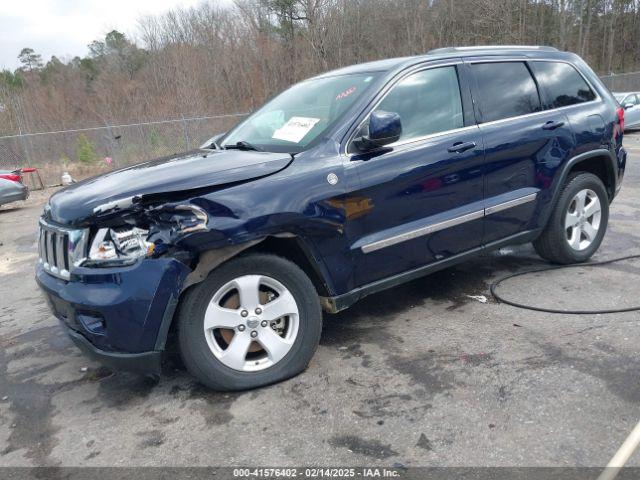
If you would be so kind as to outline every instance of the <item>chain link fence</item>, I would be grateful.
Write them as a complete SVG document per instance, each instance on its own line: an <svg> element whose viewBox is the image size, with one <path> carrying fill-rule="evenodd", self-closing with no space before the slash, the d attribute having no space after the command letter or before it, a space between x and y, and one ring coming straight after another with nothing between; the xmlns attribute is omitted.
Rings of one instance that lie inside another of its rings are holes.
<svg viewBox="0 0 640 480"><path fill-rule="evenodd" d="M11 170L27 167L36 167L45 185L54 185L60 183L63 172L69 172L76 180L118 168L135 164L150 159L187 151L197 148L213 135L226 131L247 115L243 113L168 120L81 128L57 131L34 132L0 136L0 170Z"/></svg>
<svg viewBox="0 0 640 480"><path fill-rule="evenodd" d="M63 172L68 172L75 178L80 179L117 168L139 163L145 160L186 151L196 148L213 135L226 131L248 114L242 113L136 123L80 128L59 131L19 133L11 135L0 136L0 170L11 170L23 167L36 167L46 185L59 184ZM640 91L640 72L601 76L603 83L613 92Z"/></svg>
<svg viewBox="0 0 640 480"><path fill-rule="evenodd" d="M640 72L629 72L631 73L613 74L600 77L604 84L608 87L611 92L619 92L640 91Z"/></svg>

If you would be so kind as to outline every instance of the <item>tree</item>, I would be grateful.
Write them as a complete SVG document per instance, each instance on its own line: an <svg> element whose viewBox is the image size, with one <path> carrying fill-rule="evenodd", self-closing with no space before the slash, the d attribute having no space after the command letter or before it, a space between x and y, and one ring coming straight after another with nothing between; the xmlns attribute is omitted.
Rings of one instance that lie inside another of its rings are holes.
<svg viewBox="0 0 640 480"><path fill-rule="evenodd" d="M40 71L40 76L44 83L51 83L55 75L60 74L67 66L62 62L55 56L52 56L50 60L46 64Z"/></svg>
<svg viewBox="0 0 640 480"><path fill-rule="evenodd" d="M222 2L204 2L193 8L175 8L169 12L141 19L135 38L114 30L90 43L87 55L69 61L52 59L45 67L32 48L21 51L22 67L14 72L0 72L0 101L6 108L0 115L0 132L5 134L121 124L249 111L296 81L351 64L392 57L421 54L433 48L456 45L509 44L535 44L562 47L580 54L597 73L640 71L640 0L334 0L238 0ZM77 140L76 136L60 134L24 140L36 158L58 159L64 154L76 161L78 157L90 162L98 152L115 150L110 140ZM123 162L142 160L148 152L144 147L173 150L185 140L181 129L160 128L151 134L134 126L124 128L120 152L133 152ZM238 120L235 116L201 123L202 130L195 133L203 140L217 131L226 131ZM640 74L616 77L617 89L640 90Z"/></svg>
<svg viewBox="0 0 640 480"><path fill-rule="evenodd" d="M290 67L288 80L291 84L295 78L293 68L297 62L297 53L296 42L297 24L308 19L304 15L300 0L259 0L265 9L276 18L275 30L281 37L288 51L287 54Z"/></svg>
<svg viewBox="0 0 640 480"><path fill-rule="evenodd" d="M88 46L89 52L89 56L94 59L104 57L106 54L106 46L104 42L99 40L93 40Z"/></svg>
<svg viewBox="0 0 640 480"><path fill-rule="evenodd" d="M116 30L113 30L105 35L105 44L107 53L111 53L120 55L124 54L125 51L133 45L127 40L125 35L120 32Z"/></svg>
<svg viewBox="0 0 640 480"><path fill-rule="evenodd" d="M79 69L85 77L87 84L89 84L96 79L99 73L99 69L97 63L94 59L90 58L83 58L78 60L77 65Z"/></svg>
<svg viewBox="0 0 640 480"><path fill-rule="evenodd" d="M8 70L2 70L0 73L0 88L5 88L7 91L12 90L18 90L24 86L24 81L18 70L15 73Z"/></svg>
<svg viewBox="0 0 640 480"><path fill-rule="evenodd" d="M80 134L77 138L76 143L76 156L77 160L85 164L91 164L97 159L97 155L94 148L92 143L84 134Z"/></svg>
<svg viewBox="0 0 640 480"><path fill-rule="evenodd" d="M106 34L104 41L100 40L95 40L88 45L90 58L84 59L89 61L84 63L83 67L86 71L91 73L90 78L93 79L102 67L107 68L110 66L114 66L121 71L126 72L131 78L141 68L144 63L146 52L128 40L124 34L116 30L113 30Z"/></svg>
<svg viewBox="0 0 640 480"><path fill-rule="evenodd" d="M36 54L32 48L25 47L27 48L23 48L17 58L19 59L20 63L22 63L25 69L29 71L41 68L43 64L42 58L40 54Z"/></svg>

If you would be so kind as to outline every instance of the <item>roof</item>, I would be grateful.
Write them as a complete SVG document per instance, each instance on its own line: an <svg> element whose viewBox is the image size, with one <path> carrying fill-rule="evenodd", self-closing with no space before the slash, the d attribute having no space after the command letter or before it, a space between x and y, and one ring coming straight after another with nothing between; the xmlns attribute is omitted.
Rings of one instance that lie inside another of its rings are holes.
<svg viewBox="0 0 640 480"><path fill-rule="evenodd" d="M426 54L407 57L401 57L363 63L349 66L321 74L317 78L341 75L374 72L387 72L395 69L399 67L409 66L415 63L427 60L454 57L460 57L484 55L497 55L520 54L524 55L539 54L565 54L555 48L547 46L519 46L507 45L499 46L484 46L450 47L440 48L428 51Z"/></svg>
<svg viewBox="0 0 640 480"><path fill-rule="evenodd" d="M430 50L427 54L434 54L453 53L457 54L466 53L470 53L477 54L478 52L509 53L516 51L525 51L529 52L534 51L559 52L555 47L545 46L508 45L495 45L493 46L474 46L452 47L447 47Z"/></svg>
<svg viewBox="0 0 640 480"><path fill-rule="evenodd" d="M324 73L318 76L317 78L324 77L371 72L379 72L388 71L398 66L418 57L402 57L386 59L375 61L352 65Z"/></svg>

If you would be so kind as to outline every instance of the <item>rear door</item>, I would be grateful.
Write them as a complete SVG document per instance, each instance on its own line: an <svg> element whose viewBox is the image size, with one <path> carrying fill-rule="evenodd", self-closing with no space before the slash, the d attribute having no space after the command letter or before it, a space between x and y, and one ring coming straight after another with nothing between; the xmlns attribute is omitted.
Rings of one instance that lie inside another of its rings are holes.
<svg viewBox="0 0 640 480"><path fill-rule="evenodd" d="M475 106L485 147L485 219L483 243L487 244L533 230L539 226L537 222L540 204L550 198L550 189L555 169L572 154L575 142L567 117L562 110L544 110L539 87L525 58L499 59L493 58L471 58L466 62L473 78L472 85Z"/></svg>

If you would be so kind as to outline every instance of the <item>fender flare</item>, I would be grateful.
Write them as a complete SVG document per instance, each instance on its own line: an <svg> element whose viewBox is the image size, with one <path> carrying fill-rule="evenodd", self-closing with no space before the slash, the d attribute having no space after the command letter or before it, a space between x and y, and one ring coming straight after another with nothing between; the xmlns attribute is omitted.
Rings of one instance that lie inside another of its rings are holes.
<svg viewBox="0 0 640 480"><path fill-rule="evenodd" d="M586 160L597 157L603 157L607 159L606 166L607 171L613 183L610 201L615 193L616 186L618 182L618 172L616 164L617 162L615 157L610 150L604 148L600 148L577 155L568 160L563 167L559 175L556 175L556 182L553 187L551 199L540 214L542 220L540 224L543 229L546 226L553 210L554 209L569 173L574 166Z"/></svg>
<svg viewBox="0 0 640 480"><path fill-rule="evenodd" d="M196 267L187 275L178 292L170 297L163 315L155 344L155 351L163 351L165 348L169 330L182 295L188 288L201 282L207 277L209 273L220 265L252 247L260 244L269 238L295 239L318 278L331 293L332 283L330 277L323 264L316 257L302 237L289 233L281 233L281 234L266 236L239 244L226 246L222 248L206 250L201 252Z"/></svg>

